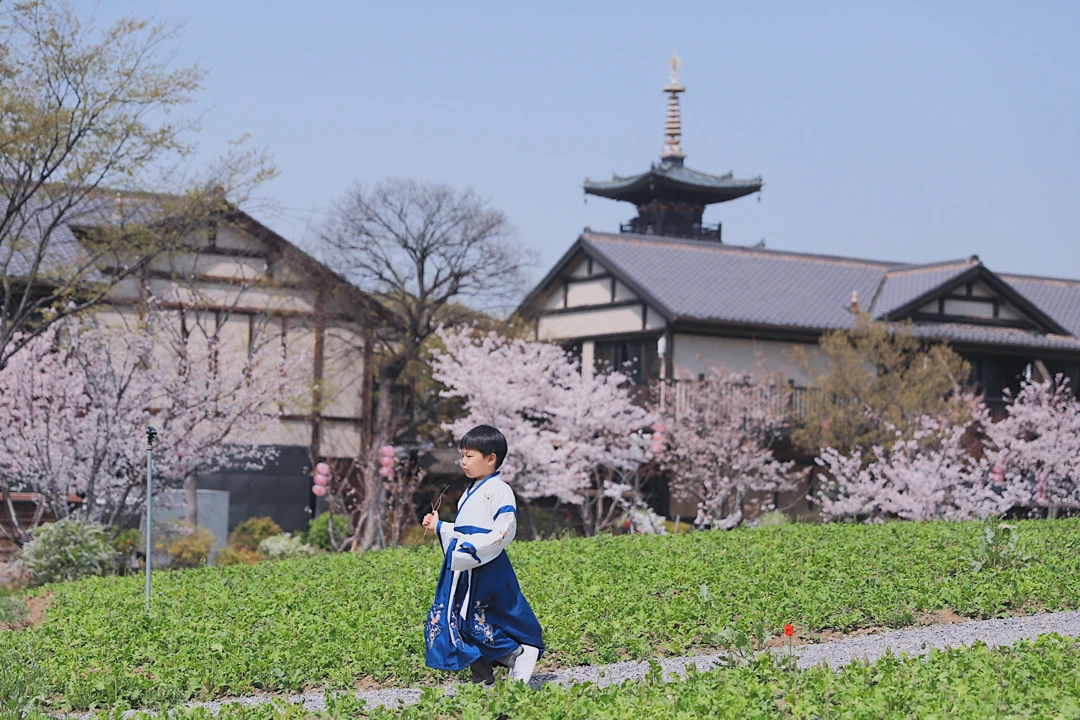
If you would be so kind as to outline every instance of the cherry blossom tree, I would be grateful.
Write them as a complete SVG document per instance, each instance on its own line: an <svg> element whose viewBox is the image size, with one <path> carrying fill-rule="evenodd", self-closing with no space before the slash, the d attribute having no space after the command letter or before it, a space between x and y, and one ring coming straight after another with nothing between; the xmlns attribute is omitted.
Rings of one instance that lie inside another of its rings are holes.
<svg viewBox="0 0 1080 720"><path fill-rule="evenodd" d="M145 499L145 426L152 424L160 431L155 451L155 491L192 482L195 476L231 467L258 469L274 456L273 448L256 444L259 433L278 416L280 405L292 389L292 380L302 358L285 359L268 351L227 359L214 337L201 337L182 326L176 314L161 310L152 299L147 314L120 327L109 327L91 318L67 318L26 344L0 372L0 493L19 543L27 542L39 517L25 527L18 524L10 497L13 489L39 493L56 518L68 515L67 495L74 494L83 497L82 510L93 520L113 524L140 510Z"/></svg>
<svg viewBox="0 0 1080 720"><path fill-rule="evenodd" d="M654 419L649 411L633 403L627 390L627 378L618 372L604 373L582 372L577 362L556 345L502 337L494 333L476 334L468 327L438 332L443 349L434 353L432 361L433 377L445 386L444 397L464 399L465 415L444 427L457 438L479 423L495 425L506 435L511 449L502 471L524 501L547 497L576 508L586 534L595 534L613 526L629 508L642 512L640 498L632 498L635 474L645 460L647 440L642 432Z"/></svg>
<svg viewBox="0 0 1080 720"><path fill-rule="evenodd" d="M665 387L664 422L668 445L659 457L661 466L672 473L672 488L676 494L697 500L699 506L695 525L729 529L742 523L751 493L771 493L793 489L791 478L793 463L778 462L773 455L772 446L784 426L789 394L786 386L773 382L769 377L753 378L714 370L707 379Z"/></svg>
<svg viewBox="0 0 1080 720"><path fill-rule="evenodd" d="M826 519L861 518L871 521L898 518L917 520L978 518L1020 507L1041 508L1054 517L1063 508L1080 508L1080 405L1062 376L1046 381L1025 381L1016 395L1007 394L1006 418L993 424L988 410L975 396L958 390L956 394L969 420L962 422L949 421L948 417L921 416L914 424L916 430L907 440L899 434L892 448L874 447L868 464L858 448L847 456L831 448L823 449L816 462L825 471L817 475L820 485L816 497Z"/></svg>
<svg viewBox="0 0 1080 720"><path fill-rule="evenodd" d="M1044 509L1049 516L1056 517L1060 510L1080 508L1080 403L1063 375L1042 382L1029 380L1022 383L1018 392L1013 394L1006 390L1007 413L1004 419L986 429L989 442L988 454L998 472L1015 492L1018 506Z"/></svg>
<svg viewBox="0 0 1080 720"><path fill-rule="evenodd" d="M1013 484L1003 482L993 471L993 462L979 450L978 434L991 427L990 412L975 395L957 390L955 407L963 407L967 420L959 423L950 419L954 414L938 416L925 415L915 418L907 437L898 430L892 447L873 446L868 463L859 447L846 455L833 448L823 448L815 462L825 471L817 474L819 482L816 498L826 519L857 518L873 522L894 518L917 520L981 518L1006 511L1020 499Z"/></svg>

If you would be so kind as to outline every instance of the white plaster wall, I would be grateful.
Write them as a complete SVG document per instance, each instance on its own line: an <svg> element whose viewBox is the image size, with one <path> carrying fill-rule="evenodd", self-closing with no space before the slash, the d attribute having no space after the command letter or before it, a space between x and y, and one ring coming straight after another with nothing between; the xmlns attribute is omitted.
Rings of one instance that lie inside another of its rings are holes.
<svg viewBox="0 0 1080 720"><path fill-rule="evenodd" d="M567 307L571 307L606 304L611 302L611 281L608 277L599 279L572 283L567 286Z"/></svg>
<svg viewBox="0 0 1080 720"><path fill-rule="evenodd" d="M265 246L260 242L245 233L242 233L233 228L225 226L219 226L214 243L216 247L257 252L265 251Z"/></svg>
<svg viewBox="0 0 1080 720"><path fill-rule="evenodd" d="M564 307L564 298L562 286L558 286L544 299L542 306L547 309L558 309Z"/></svg>
<svg viewBox="0 0 1080 720"><path fill-rule="evenodd" d="M582 371L587 374L591 375L595 362L595 341L585 341L582 343L581 362Z"/></svg>
<svg viewBox="0 0 1080 720"><path fill-rule="evenodd" d="M999 319L1010 320L1018 320L1023 319L1023 315L1011 305L1006 303L1002 303L999 307Z"/></svg>
<svg viewBox="0 0 1080 720"><path fill-rule="evenodd" d="M217 278L251 280L263 276L268 265L264 259L256 258L240 258L215 255L211 253L184 253L174 257L158 257L151 264L151 269L182 274L195 274L200 276Z"/></svg>
<svg viewBox="0 0 1080 720"><path fill-rule="evenodd" d="M570 269L569 276L577 278L583 278L588 276L588 259L583 257Z"/></svg>
<svg viewBox="0 0 1080 720"><path fill-rule="evenodd" d="M637 299L637 296L627 287L620 281L616 280L615 300L616 302Z"/></svg>
<svg viewBox="0 0 1080 720"><path fill-rule="evenodd" d="M966 300L951 299L947 298L944 304L944 314L949 315L982 318L993 318L993 307L991 303Z"/></svg>
<svg viewBox="0 0 1080 720"><path fill-rule="evenodd" d="M591 310L540 317L538 329L538 338L542 340L558 339L593 336L616 333L642 331L642 321L640 305L599 310Z"/></svg>
<svg viewBox="0 0 1080 720"><path fill-rule="evenodd" d="M359 453L361 436L359 426L350 422L337 422L324 420L321 425L320 442L320 450L322 454L335 457L354 457Z"/></svg>
<svg viewBox="0 0 1080 720"><path fill-rule="evenodd" d="M664 318L656 311L652 307L647 307L647 317L646 328L652 330L664 329L666 325Z"/></svg>
<svg viewBox="0 0 1080 720"><path fill-rule="evenodd" d="M363 383L364 378L363 355L364 340L361 333L349 327L329 325L324 329L323 400L322 413L326 415L355 417L361 415Z"/></svg>
<svg viewBox="0 0 1080 720"><path fill-rule="evenodd" d="M789 342L677 334L674 340L674 354L675 376L679 379L696 379L700 373L708 374L714 369L755 374L772 373L780 374L784 379L794 378L797 384L805 384L809 381L788 355L795 344ZM800 344L809 352L817 348L816 344Z"/></svg>

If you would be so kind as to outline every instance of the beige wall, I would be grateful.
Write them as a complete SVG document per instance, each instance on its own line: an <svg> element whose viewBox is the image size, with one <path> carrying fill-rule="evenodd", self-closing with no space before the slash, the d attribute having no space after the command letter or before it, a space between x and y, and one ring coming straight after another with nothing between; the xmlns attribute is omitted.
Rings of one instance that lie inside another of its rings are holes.
<svg viewBox="0 0 1080 720"><path fill-rule="evenodd" d="M674 339L674 362L676 379L696 379L701 372L707 374L714 368L736 372L763 373L778 373L786 379L793 378L797 384L805 384L808 380L788 356L795 343L779 341L677 334ZM816 348L816 344L801 344L809 352Z"/></svg>
<svg viewBox="0 0 1080 720"><path fill-rule="evenodd" d="M641 306L626 306L607 309L588 310L540 317L538 325L538 338L542 340L563 339L618 333L637 332L642 330Z"/></svg>
<svg viewBox="0 0 1080 720"><path fill-rule="evenodd" d="M364 415L365 347L363 318L352 321L332 318L336 315L346 315L352 307L348 293L340 293L302 268L275 263L273 280L266 277L270 252L263 242L234 228L224 227L218 229L215 246L207 246L199 252L158 258L147 281L151 294L163 294L175 285L183 302L214 307L197 315L210 335L218 328L221 345L219 360L225 368L236 369L253 353L257 371L273 371L283 345L288 356L304 355L304 369L296 381L295 397L284 410L288 415L312 414L316 359L316 309L318 292L324 292L326 313L332 317L324 320L320 414L334 419L322 419L321 454L348 458L359 452ZM142 301L142 280L130 277L112 290L109 297L112 304L97 314L107 324L116 328L139 318L132 304ZM312 439L312 421L289 418L275 423L259 437L247 439L258 443L308 447ZM215 247L260 255L256 257L235 257L215 252ZM163 273L196 274L195 279L175 283ZM229 280L255 281L253 286L242 288ZM192 333L190 341L199 343L202 333ZM195 320L193 311L187 311L189 328ZM175 321L180 324L180 312L175 310Z"/></svg>

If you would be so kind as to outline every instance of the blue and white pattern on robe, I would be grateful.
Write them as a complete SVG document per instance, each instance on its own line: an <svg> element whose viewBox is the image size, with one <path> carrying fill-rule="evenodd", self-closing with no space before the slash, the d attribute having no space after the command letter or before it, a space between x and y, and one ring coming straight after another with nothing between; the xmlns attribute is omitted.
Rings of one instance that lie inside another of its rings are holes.
<svg viewBox="0 0 1080 720"><path fill-rule="evenodd" d="M459 501L456 522L438 522L437 533L444 552L444 559L432 605L425 628L426 665L435 669L457 671L480 659L492 661L511 653L520 644L534 646L543 651L542 630L520 587L505 550L516 536L516 501L512 490L497 473L473 483Z"/></svg>

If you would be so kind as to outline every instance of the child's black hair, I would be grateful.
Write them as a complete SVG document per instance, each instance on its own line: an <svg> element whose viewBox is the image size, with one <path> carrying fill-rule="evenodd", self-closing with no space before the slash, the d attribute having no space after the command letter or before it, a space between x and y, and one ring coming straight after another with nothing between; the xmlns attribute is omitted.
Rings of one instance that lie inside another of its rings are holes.
<svg viewBox="0 0 1080 720"><path fill-rule="evenodd" d="M503 462L508 451L508 446L505 436L497 429L488 425L480 425L473 428L460 439L459 450L471 450L479 452L486 456L493 453L496 455L496 470L500 467Z"/></svg>

